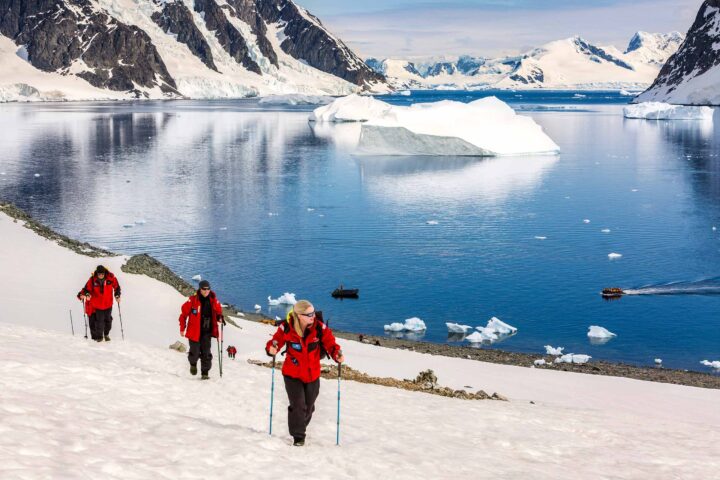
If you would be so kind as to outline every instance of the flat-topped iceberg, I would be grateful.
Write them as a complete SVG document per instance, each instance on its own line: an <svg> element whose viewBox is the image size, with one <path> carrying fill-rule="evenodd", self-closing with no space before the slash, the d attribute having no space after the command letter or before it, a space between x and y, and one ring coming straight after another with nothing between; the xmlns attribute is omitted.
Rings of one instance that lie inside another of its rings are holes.
<svg viewBox="0 0 720 480"><path fill-rule="evenodd" d="M575 354L569 353L571 354L566 354L556 358L553 363L568 363L583 364L588 362L592 357L588 355L582 354Z"/></svg>
<svg viewBox="0 0 720 480"><path fill-rule="evenodd" d="M697 120L712 121L713 117L713 109L706 106L687 106L675 105L659 102L645 102L637 104L631 105L624 107L624 114L625 118L656 120Z"/></svg>
<svg viewBox="0 0 720 480"><path fill-rule="evenodd" d="M559 152L559 148L532 118L519 115L508 105L495 97L489 97L466 103L448 100L430 103L419 103L409 106L394 106L373 98L356 95L336 99L332 104L315 109L308 119L312 122L366 122L362 126L359 144L360 153L375 155L483 156L542 154Z"/></svg>
<svg viewBox="0 0 720 480"><path fill-rule="evenodd" d="M463 334L467 333L472 330L472 327L467 325L462 325L454 323L449 322L445 322L449 333L459 333Z"/></svg>
<svg viewBox="0 0 720 480"><path fill-rule="evenodd" d="M369 96L364 96L353 94L345 97L338 98L328 105L323 106L316 109L310 114L309 121L314 122L363 122L375 117L383 114L393 106Z"/></svg>
<svg viewBox="0 0 720 480"><path fill-rule="evenodd" d="M321 95L288 94L283 95L272 95L261 98L258 103L262 105L270 106L275 105L288 105L292 106L301 105L325 105L334 101L334 97Z"/></svg>
<svg viewBox="0 0 720 480"><path fill-rule="evenodd" d="M404 323L395 322L388 325L384 325L384 330L392 332L423 332L427 329L426 325L423 320L416 317L411 317L413 318L406 319Z"/></svg>

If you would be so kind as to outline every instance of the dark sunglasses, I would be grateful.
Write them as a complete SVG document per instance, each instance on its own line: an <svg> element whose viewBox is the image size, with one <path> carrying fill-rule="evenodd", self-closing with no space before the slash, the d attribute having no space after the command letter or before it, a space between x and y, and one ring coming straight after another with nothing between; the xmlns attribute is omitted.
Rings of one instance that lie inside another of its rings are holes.
<svg viewBox="0 0 720 480"><path fill-rule="evenodd" d="M299 315L305 316L309 318L311 318L315 317L316 313L314 311L312 312L306 313L302 313Z"/></svg>
<svg viewBox="0 0 720 480"><path fill-rule="evenodd" d="M209 291L210 289L210 287L202 287L201 290L205 291Z"/></svg>

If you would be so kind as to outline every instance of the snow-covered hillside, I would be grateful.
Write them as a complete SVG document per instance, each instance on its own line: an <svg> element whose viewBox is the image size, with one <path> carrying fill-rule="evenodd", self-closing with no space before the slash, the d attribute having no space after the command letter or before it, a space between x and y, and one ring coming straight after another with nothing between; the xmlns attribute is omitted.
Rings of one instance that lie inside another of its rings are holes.
<svg viewBox="0 0 720 480"><path fill-rule="evenodd" d="M650 88L639 96L635 101L642 102L656 101L685 105L720 105L720 0L706 0L702 4L695 20L688 32L686 39L678 51L666 63Z"/></svg>
<svg viewBox="0 0 720 480"><path fill-rule="evenodd" d="M122 273L123 257L94 259L66 250L0 213L0 357L3 361L0 410L0 478L183 478L271 478L288 473L319 478L377 478L392 470L394 478L557 478L571 470L579 478L710 478L720 468L719 391L625 379L501 365L423 354L340 340L349 365L372 375L412 379L421 369L434 368L442 385L499 392L511 398L509 402L468 401L351 382L342 382L341 447L334 447L337 381L324 379L305 448L291 448L285 418L287 402L281 379L276 376L274 436L267 436L270 370L245 363L247 358L264 359L263 347L274 328L238 319L242 330L226 327L226 345L235 344L239 353L235 362L224 358L224 377L219 379L216 362L207 383L189 375L186 357L166 347L178 339L177 315L184 298L172 288L147 277ZM123 288L122 310L126 341L121 341L117 314L111 342L95 343L82 339L82 315L74 295L98 262L117 273ZM70 334L69 309L73 310L76 336ZM222 279L211 279L217 288Z"/></svg>
<svg viewBox="0 0 720 480"><path fill-rule="evenodd" d="M371 70L339 39L328 32L319 20L290 0L176 0L165 2L150 0L98 0L92 3L81 0L53 0L46 3L0 0L0 99L7 101L115 98L234 98L260 95L293 93L341 95L365 89L385 90L383 78Z"/></svg>
<svg viewBox="0 0 720 480"><path fill-rule="evenodd" d="M490 88L524 89L533 88L568 89L644 89L652 82L663 63L675 52L684 39L683 35L677 32L667 34L636 32L624 52L612 46L604 47L594 45L580 37L574 37L549 43L519 56L491 59L480 57L462 56L455 60L443 59L408 60L404 59L367 60L368 65L384 75L392 85L398 88L448 88L467 89Z"/></svg>

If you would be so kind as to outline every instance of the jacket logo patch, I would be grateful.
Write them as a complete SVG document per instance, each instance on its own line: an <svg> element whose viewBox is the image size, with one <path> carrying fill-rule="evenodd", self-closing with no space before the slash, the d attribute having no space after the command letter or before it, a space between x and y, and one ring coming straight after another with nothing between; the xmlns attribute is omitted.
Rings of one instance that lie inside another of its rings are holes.
<svg viewBox="0 0 720 480"><path fill-rule="evenodd" d="M297 351L302 351L302 345L299 343L291 342L293 343L290 343L291 348L292 348Z"/></svg>
<svg viewBox="0 0 720 480"><path fill-rule="evenodd" d="M299 363L297 359L293 357L290 357L291 360L293 364L297 366L298 364L299 366Z"/></svg>
<svg viewBox="0 0 720 480"><path fill-rule="evenodd" d="M191 311L192 314L195 315L198 313L198 310L194 308Z"/></svg>

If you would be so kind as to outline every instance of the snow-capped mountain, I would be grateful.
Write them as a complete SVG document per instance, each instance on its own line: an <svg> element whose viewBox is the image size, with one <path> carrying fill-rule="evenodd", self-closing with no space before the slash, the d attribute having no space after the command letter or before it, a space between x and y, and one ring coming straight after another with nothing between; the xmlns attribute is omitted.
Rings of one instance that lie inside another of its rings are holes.
<svg viewBox="0 0 720 480"><path fill-rule="evenodd" d="M603 47L592 44L581 37L574 37L549 43L519 56L493 59L478 57L462 56L456 60L442 59L416 60L370 59L366 62L378 72L386 76L389 82L397 88L456 88L463 89L486 88L509 88L513 89L536 88L577 89L633 89L646 88L653 80L665 60L677 50L684 37L681 33L658 34L639 32L633 36L624 52L612 46Z"/></svg>
<svg viewBox="0 0 720 480"><path fill-rule="evenodd" d="M145 97L151 98L184 97L197 98L238 97L275 93L345 94L364 89L383 88L385 79L372 70L339 39L328 32L319 20L290 0L43 0L0 0L0 99L20 93L29 98L112 98Z"/></svg>
<svg viewBox="0 0 720 480"><path fill-rule="evenodd" d="M705 0L701 6L696 18L688 33L685 41L676 53L668 59L650 88L637 98L637 102L658 101L676 104L695 105L720 105L720 0Z"/></svg>

